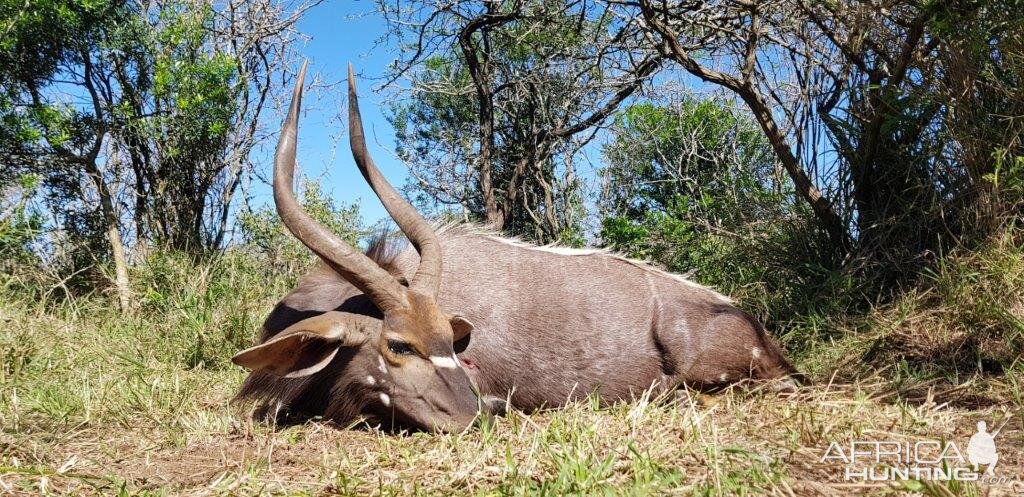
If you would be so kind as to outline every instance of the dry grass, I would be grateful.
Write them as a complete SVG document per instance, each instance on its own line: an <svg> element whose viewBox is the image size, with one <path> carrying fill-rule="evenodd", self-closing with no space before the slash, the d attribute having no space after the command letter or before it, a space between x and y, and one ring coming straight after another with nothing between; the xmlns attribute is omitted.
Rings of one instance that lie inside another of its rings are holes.
<svg viewBox="0 0 1024 497"><path fill-rule="evenodd" d="M0 304L0 494L249 495L405 495L568 495L622 494L749 495L1019 495L1024 485L916 482L866 484L844 480L843 466L819 462L829 443L855 440L952 441L963 447L978 420L1009 420L997 439L1000 455L998 475L1024 478L1024 369L1018 360L993 376L926 374L889 354L908 354L891 347L868 369L863 360L876 344L893 344L930 326L939 337L949 329L968 330L963 321L989 319L982 308L940 312L922 299L897 304L873 318L874 328L846 339L818 347L799 361L802 369L813 372L817 383L790 397L741 388L712 395L685 393L666 399L646 399L600 410L593 401L537 414L514 413L462 435L389 434L371 427L337 427L318 422L278 429L254 423L229 400L244 375L226 359L251 339L252 329L289 282L261 280L259 272L231 258L206 267L168 262L154 268L166 282L136 274L144 304L129 316L105 309L102 299L89 298L56 304L12 298Z"/></svg>
<svg viewBox="0 0 1024 497"><path fill-rule="evenodd" d="M997 420L1008 414L1002 407L972 410L941 403L941 394L918 406L894 401L883 383L812 387L789 399L741 390L712 396L684 395L670 402L640 402L599 410L587 404L533 415L514 413L490 426L459 435L391 435L371 428L343 429L314 422L277 431L250 423L224 403L239 375L226 375L210 388L195 392L194 406L168 419L134 419L118 423L84 422L55 427L24 425L15 433L5 429L1 472L4 491L15 493L108 494L112 493L216 495L257 494L316 495L580 494L817 495L917 493L918 487L846 482L840 466L818 462L832 440L967 440L977 419ZM1018 409L1014 418L1000 434L1000 475L1024 475L1024 448ZM1010 495L1021 488L1006 484L994 486L942 486L931 495Z"/></svg>

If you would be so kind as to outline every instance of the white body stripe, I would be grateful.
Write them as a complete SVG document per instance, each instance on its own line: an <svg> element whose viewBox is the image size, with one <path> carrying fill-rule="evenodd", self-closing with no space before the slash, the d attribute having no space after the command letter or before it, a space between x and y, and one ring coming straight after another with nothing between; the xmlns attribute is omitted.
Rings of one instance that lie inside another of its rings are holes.
<svg viewBox="0 0 1024 497"><path fill-rule="evenodd" d="M486 231L481 233L491 240L520 248L550 253L565 256L592 256L605 257L632 265L650 273L669 278L688 287L707 292L713 297L725 303L733 303L732 299L718 292L711 288L694 282L681 275L671 273L656 267L647 262L629 258L608 249L579 249L554 245L536 246L517 239L503 237Z"/></svg>

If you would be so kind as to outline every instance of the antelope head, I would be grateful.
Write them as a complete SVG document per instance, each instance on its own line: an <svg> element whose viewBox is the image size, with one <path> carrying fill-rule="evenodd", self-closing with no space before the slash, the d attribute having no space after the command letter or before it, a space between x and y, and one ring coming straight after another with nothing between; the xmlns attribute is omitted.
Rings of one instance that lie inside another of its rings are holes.
<svg viewBox="0 0 1024 497"><path fill-rule="evenodd" d="M275 155L273 190L278 214L291 233L335 271L364 294L381 310L382 318L345 312L331 311L296 323L261 344L234 355L233 362L251 369L288 377L307 377L328 367L345 369L342 378L362 383L363 400L378 413L390 414L397 422L423 429L447 431L465 430L475 419L481 407L478 392L456 357L452 343L467 336L474 326L466 319L446 312L435 302L441 279L442 255L436 232L384 178L367 152L351 65L349 69L349 115L351 152L360 170L389 213L419 253L421 261L414 277L405 285L359 251L313 220L303 209L293 193L298 118L306 66L302 64Z"/></svg>

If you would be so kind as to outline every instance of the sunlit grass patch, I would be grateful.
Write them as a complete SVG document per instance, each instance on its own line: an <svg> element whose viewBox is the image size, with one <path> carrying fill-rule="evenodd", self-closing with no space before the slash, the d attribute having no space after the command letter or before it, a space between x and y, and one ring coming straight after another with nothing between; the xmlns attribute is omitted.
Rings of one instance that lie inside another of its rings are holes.
<svg viewBox="0 0 1024 497"><path fill-rule="evenodd" d="M841 495L850 494L997 495L1006 488L958 484L849 482L838 467L820 461L831 441L868 440L952 440L965 443L978 420L1011 419L999 439L1001 474L1024 474L1022 390L1024 367L1017 361L996 374L928 375L899 359L887 366L864 362L865 344L894 339L918 314L930 312L924 301L906 301L877 311L872 325L835 343L809 349L797 362L815 381L792 396L779 396L763 388L738 387L714 394L687 391L603 407L590 398L562 409L528 414L517 411L463 434L394 434L366 426L338 427L316 420L297 426L273 427L251 421L244 407L229 403L245 373L229 363L230 355L251 342L262 316L287 289L288 281L266 280L245 261L214 261L215 267L189 269L193 262L168 260L160 283L149 282L136 289L146 297L135 311L122 315L97 297L44 304L14 297L0 302L0 427L0 493L24 494L239 495L409 495ZM959 310L983 321L1000 317L975 310ZM957 318L945 317L940 326L955 326Z"/></svg>

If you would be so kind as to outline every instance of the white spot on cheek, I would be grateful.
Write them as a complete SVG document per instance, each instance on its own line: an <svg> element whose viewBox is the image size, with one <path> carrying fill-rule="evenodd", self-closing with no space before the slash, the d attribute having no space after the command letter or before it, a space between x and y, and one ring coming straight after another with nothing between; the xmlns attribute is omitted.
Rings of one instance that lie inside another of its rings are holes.
<svg viewBox="0 0 1024 497"><path fill-rule="evenodd" d="M376 380L372 375L368 375L366 378L366 383L369 385L374 385L376 384Z"/></svg>
<svg viewBox="0 0 1024 497"><path fill-rule="evenodd" d="M391 401L390 397L386 394L384 393L380 393L379 397L384 406L386 407L390 406L391 402Z"/></svg>
<svg viewBox="0 0 1024 497"><path fill-rule="evenodd" d="M458 367L458 362L453 356L451 357L432 356L428 359L437 367L450 369L454 369Z"/></svg>
<svg viewBox="0 0 1024 497"><path fill-rule="evenodd" d="M381 372L386 374L387 372L387 368L384 360L382 356L378 355L378 368Z"/></svg>
<svg viewBox="0 0 1024 497"><path fill-rule="evenodd" d="M724 373L720 375L719 379L723 382L727 381L728 375L725 373Z"/></svg>
<svg viewBox="0 0 1024 497"><path fill-rule="evenodd" d="M754 359L760 358L762 353L761 349L758 347L753 347L751 350L751 354Z"/></svg>

